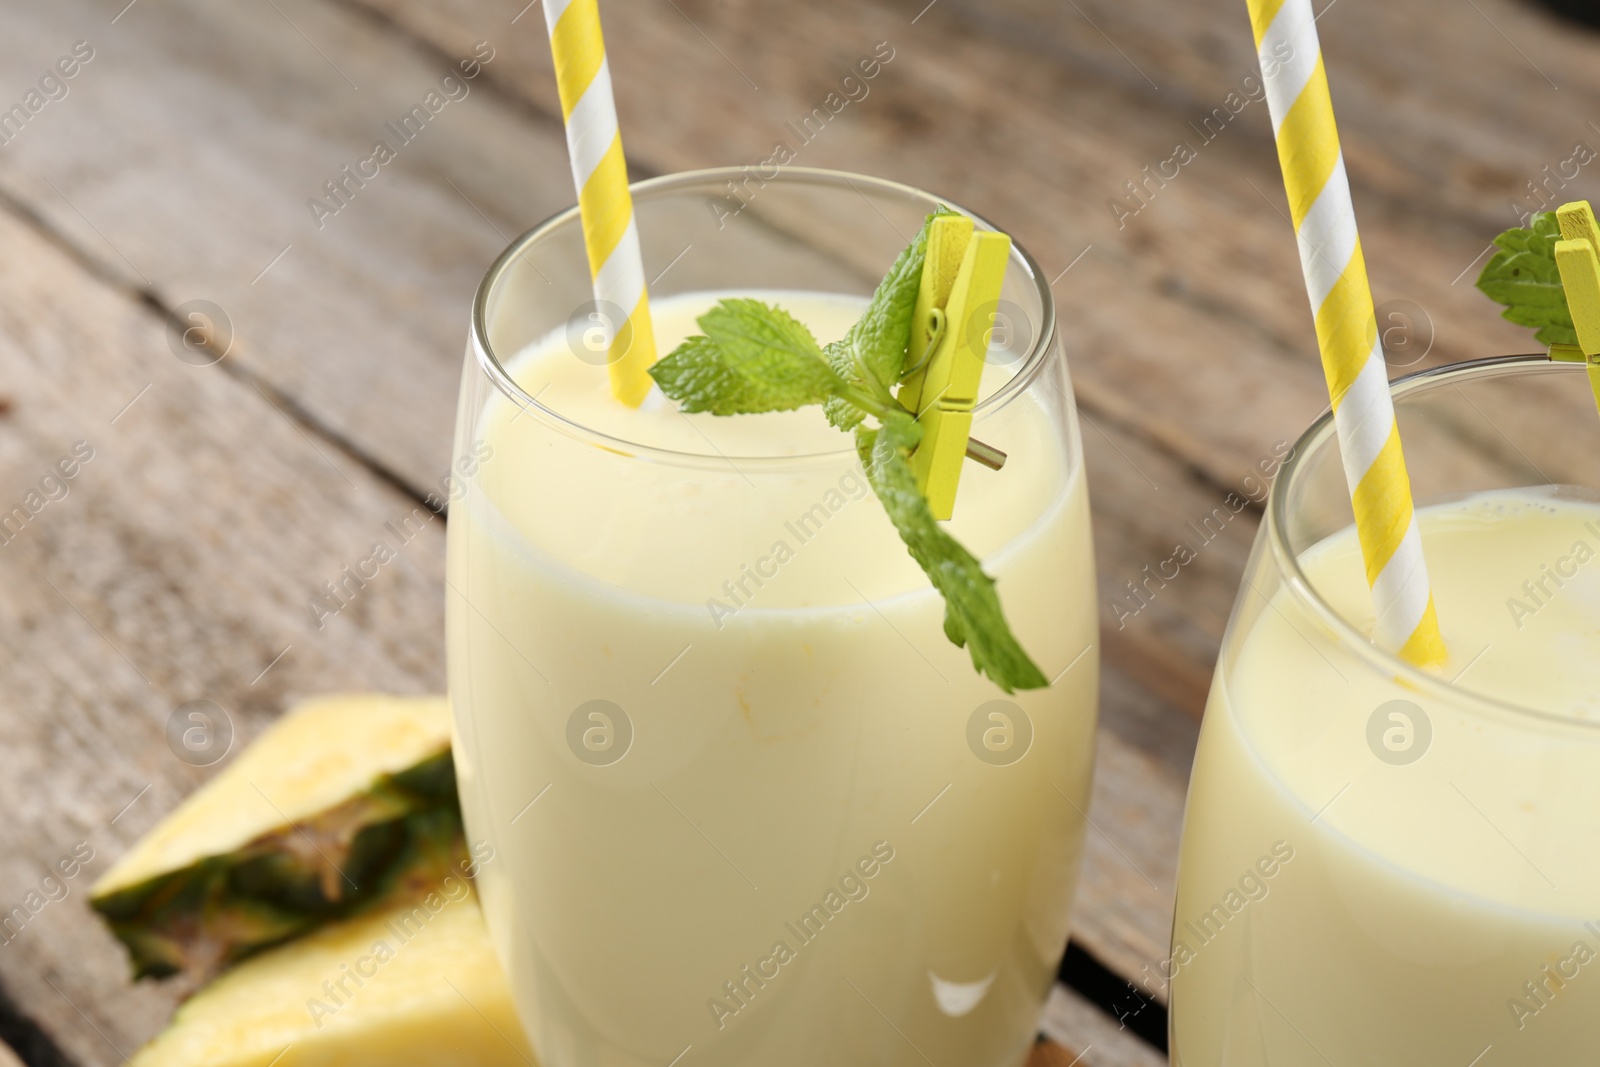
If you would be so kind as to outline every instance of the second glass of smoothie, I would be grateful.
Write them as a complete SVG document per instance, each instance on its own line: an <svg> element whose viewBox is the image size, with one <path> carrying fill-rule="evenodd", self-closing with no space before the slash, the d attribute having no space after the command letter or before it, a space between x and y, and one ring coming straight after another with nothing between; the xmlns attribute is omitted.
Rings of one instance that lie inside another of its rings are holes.
<svg viewBox="0 0 1600 1067"><path fill-rule="evenodd" d="M1171 959L1173 1064L1183 1067L1310 1067L1332 1063L1411 1067L1592 1062L1600 1024L1600 606L1600 496L1593 457L1600 430L1584 368L1533 355L1444 368L1403 380L1394 390L1441 627L1452 656L1441 672L1417 670L1371 644L1372 606L1330 417L1309 430L1280 476L1227 635L1201 734L1185 821Z"/></svg>

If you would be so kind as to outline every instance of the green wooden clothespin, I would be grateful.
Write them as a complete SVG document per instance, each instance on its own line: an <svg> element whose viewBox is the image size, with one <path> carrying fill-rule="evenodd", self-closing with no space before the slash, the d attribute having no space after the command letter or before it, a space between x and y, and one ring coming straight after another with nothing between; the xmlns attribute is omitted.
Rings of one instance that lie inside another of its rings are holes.
<svg viewBox="0 0 1600 1067"><path fill-rule="evenodd" d="M1555 255L1565 297L1578 339L1578 345L1557 344L1551 346L1550 358L1555 361L1585 363L1597 404L1600 408L1600 253L1600 231L1590 204L1585 200L1562 205L1556 213L1563 239L1556 244Z"/></svg>
<svg viewBox="0 0 1600 1067"><path fill-rule="evenodd" d="M936 519L951 518L964 458L970 452L992 467L997 451L970 441L970 431L989 342L992 317L998 304L1011 246L1008 235L975 231L973 220L960 214L936 217L931 227L908 353L908 367L898 396L902 404L917 414L924 438L911 458L914 473Z"/></svg>

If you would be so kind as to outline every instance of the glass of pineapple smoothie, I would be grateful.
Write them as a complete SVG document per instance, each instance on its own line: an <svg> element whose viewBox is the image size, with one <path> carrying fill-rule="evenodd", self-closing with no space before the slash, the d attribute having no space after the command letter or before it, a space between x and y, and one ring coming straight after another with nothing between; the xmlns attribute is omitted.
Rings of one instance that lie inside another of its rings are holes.
<svg viewBox="0 0 1600 1067"><path fill-rule="evenodd" d="M1012 250L972 434L1009 456L999 472L967 464L950 528L995 578L1012 629L1053 685L1006 695L943 632L944 607L871 492L850 439L812 410L728 417L686 415L657 392L637 411L614 402L607 387L604 308L594 308L576 211L557 216L515 242L489 272L476 298L460 405L449 535L449 664L459 778L469 832L496 850L479 877L486 918L533 1045L545 1067L604 1065L942 1065L1012 1067L1024 1058L1067 937L1091 780L1097 682L1095 583L1080 442L1048 285L1026 251ZM641 182L634 193L659 352L670 353L717 298L748 295L787 308L824 343L841 337L937 200L912 188L861 177L791 168L766 178L747 167Z"/></svg>
<svg viewBox="0 0 1600 1067"><path fill-rule="evenodd" d="M1279 476L1228 632L1201 734L1184 830L1171 960L1172 1062L1183 1067L1308 1067L1327 1064L1420 1067L1591 1062L1600 1032L1600 503L1600 427L1584 368L1529 355L1448 367L1405 378L1393 387L1439 616L1451 656L1441 671L1418 671L1370 643L1373 611L1330 416L1312 426Z"/></svg>

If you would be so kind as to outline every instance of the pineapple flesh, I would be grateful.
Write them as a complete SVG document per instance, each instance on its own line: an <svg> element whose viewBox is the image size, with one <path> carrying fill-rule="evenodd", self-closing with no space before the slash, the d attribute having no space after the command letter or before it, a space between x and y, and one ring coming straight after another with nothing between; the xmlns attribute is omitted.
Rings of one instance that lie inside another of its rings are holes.
<svg viewBox="0 0 1600 1067"><path fill-rule="evenodd" d="M131 1058L132 1067L536 1067L490 941L468 877L491 855L481 848L469 858L461 841L459 819L452 811L412 815L407 858L385 882L382 898L351 917L260 953L239 964L193 996L178 1011L169 1028Z"/></svg>
<svg viewBox="0 0 1600 1067"><path fill-rule="evenodd" d="M412 698L367 694L320 698L293 709L116 863L91 891L91 902L128 948L136 978L185 972L196 982L257 951L350 912L390 891L396 870L412 859L411 815L438 810L458 811L450 749L450 713L444 697Z"/></svg>

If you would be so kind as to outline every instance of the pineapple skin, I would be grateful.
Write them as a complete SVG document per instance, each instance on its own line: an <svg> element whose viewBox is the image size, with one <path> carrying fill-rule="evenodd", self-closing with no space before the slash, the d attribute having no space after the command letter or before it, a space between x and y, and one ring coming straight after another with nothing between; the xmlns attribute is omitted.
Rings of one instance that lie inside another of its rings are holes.
<svg viewBox="0 0 1600 1067"><path fill-rule="evenodd" d="M180 1008L169 1028L130 1059L134 1067L538 1067L517 1016L466 873L474 861L465 861L427 894L339 922L245 960L198 993Z"/></svg>
<svg viewBox="0 0 1600 1067"><path fill-rule="evenodd" d="M406 844L401 828L410 813L437 807L456 808L448 703L441 697L405 698L375 693L324 697L297 706L118 861L92 890L90 902L128 949L136 978L186 971L200 979L251 953L349 911L372 895L361 889L381 880Z"/></svg>

